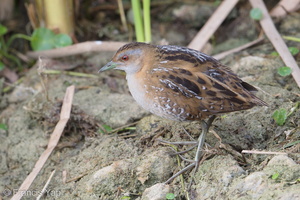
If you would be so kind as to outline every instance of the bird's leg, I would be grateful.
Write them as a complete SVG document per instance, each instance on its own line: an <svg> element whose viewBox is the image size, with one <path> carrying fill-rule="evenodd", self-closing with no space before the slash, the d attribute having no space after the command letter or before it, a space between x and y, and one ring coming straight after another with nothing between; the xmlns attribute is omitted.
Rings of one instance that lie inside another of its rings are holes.
<svg viewBox="0 0 300 200"><path fill-rule="evenodd" d="M171 149L175 152L170 155L179 155L184 154L192 150L199 145L196 144L191 147L185 150L181 151L177 151L172 148Z"/></svg>
<svg viewBox="0 0 300 200"><path fill-rule="evenodd" d="M199 137L198 141L198 145L195 157L195 164L196 162L195 168L195 172L196 172L199 166L199 164L202 154L203 150L202 152L203 143L204 144L207 133L212 123L216 117L217 116L213 115L205 122L203 119L201 122L202 128L202 132L200 136Z"/></svg>
<svg viewBox="0 0 300 200"><path fill-rule="evenodd" d="M209 129L209 128L216 117L217 116L213 115L205 122L203 119L201 122L202 127L202 131L198 139L198 145L196 153L194 160L194 162L190 164L186 167L175 174L166 181L165 184L167 184L169 183L178 176L183 173L190 169L195 168L194 173L196 173L197 169L198 169L200 160L202 155L202 148L205 141L205 138L207 133Z"/></svg>

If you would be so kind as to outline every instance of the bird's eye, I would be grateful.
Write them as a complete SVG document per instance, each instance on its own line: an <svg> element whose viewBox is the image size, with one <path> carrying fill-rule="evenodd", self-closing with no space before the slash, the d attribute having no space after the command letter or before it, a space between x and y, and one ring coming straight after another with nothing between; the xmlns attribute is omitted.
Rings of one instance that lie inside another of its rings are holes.
<svg viewBox="0 0 300 200"><path fill-rule="evenodd" d="M124 61L128 61L129 60L129 56L125 55L123 56L122 57L123 62Z"/></svg>

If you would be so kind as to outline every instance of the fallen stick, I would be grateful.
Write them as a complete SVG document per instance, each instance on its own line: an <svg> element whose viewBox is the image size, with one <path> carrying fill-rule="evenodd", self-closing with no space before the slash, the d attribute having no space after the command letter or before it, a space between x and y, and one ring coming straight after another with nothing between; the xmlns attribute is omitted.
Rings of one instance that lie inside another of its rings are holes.
<svg viewBox="0 0 300 200"><path fill-rule="evenodd" d="M213 34L225 19L233 8L234 8L238 1L239 0L224 0L219 6L201 29L187 47L200 51L202 50L204 46Z"/></svg>
<svg viewBox="0 0 300 200"><path fill-rule="evenodd" d="M219 59L218 60L223 58L227 56L228 55L241 51L245 49L258 43L262 41L264 39L261 37L251 42L245 44L236 48L232 49L229 50L218 54L211 56L214 57L215 59Z"/></svg>
<svg viewBox="0 0 300 200"><path fill-rule="evenodd" d="M84 42L65 47L55 49L40 51L31 51L27 52L27 56L32 58L36 58L36 59L42 56L42 57L51 58L56 58L75 55L84 53L89 52L110 51L116 51L122 46L127 43L123 42L115 42L95 41L86 41L88 42Z"/></svg>
<svg viewBox="0 0 300 200"><path fill-rule="evenodd" d="M297 11L300 7L300 0L282 0L270 11L270 15L273 17L279 17L283 18L284 17L288 14L292 12L293 12Z"/></svg>
<svg viewBox="0 0 300 200"><path fill-rule="evenodd" d="M71 108L75 89L75 85L72 85L67 88L63 103L61 110L60 119L55 128L52 134L48 143L47 149L42 153L31 172L26 178L18 190L16 194L15 193L11 200L17 200L21 199L23 195L24 195L29 188L36 177L43 167L45 163L58 143L62 133L70 117Z"/></svg>
<svg viewBox="0 0 300 200"><path fill-rule="evenodd" d="M286 66L290 67L292 70L292 75L296 82L299 88L300 86L300 70L294 58L289 51L284 41L278 32L267 10L263 1L261 0L250 0L250 2L253 8L258 8L262 11L263 15L263 17L260 21L260 23L265 33L273 45L274 47L281 57Z"/></svg>

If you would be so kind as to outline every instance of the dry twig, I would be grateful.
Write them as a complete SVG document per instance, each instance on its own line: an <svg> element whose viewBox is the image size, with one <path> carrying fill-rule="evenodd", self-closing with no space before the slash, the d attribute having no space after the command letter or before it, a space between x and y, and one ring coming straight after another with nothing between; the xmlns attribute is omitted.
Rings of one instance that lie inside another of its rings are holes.
<svg viewBox="0 0 300 200"><path fill-rule="evenodd" d="M224 52L214 55L212 56L217 59L221 59L227 56L228 55L238 52L239 52L245 49L258 43L262 41L263 39L264 38L260 37L259 38L253 41L238 47Z"/></svg>
<svg viewBox="0 0 300 200"><path fill-rule="evenodd" d="M32 58L46 57L47 58L56 58L74 55L80 54L88 52L107 51L115 51L117 50L126 43L122 42L115 42L95 41L86 41L88 42L84 42L65 47L54 49L41 51L37 51L35 52L29 51L26 55Z"/></svg>
<svg viewBox="0 0 300 200"><path fill-rule="evenodd" d="M15 195L12 198L12 200L18 200L22 198L23 194L27 191L34 180L42 168L54 149L57 145L61 136L62 133L70 117L71 108L75 89L75 86L69 86L66 91L65 97L64 98L60 116L60 119L55 128L52 134L48 143L47 149L43 152L39 159L36 163L33 169L29 175L26 178Z"/></svg>
<svg viewBox="0 0 300 200"><path fill-rule="evenodd" d="M300 7L300 0L282 0L270 11L270 15L273 17L282 17L286 16L289 12L293 12L298 10Z"/></svg>
<svg viewBox="0 0 300 200"><path fill-rule="evenodd" d="M264 151L250 150L242 150L242 153L255 154L266 154L269 155L267 154L275 155L273 154L278 155L287 155L287 153L283 152L272 152Z"/></svg>
<svg viewBox="0 0 300 200"><path fill-rule="evenodd" d="M230 12L234 7L237 4L238 0L224 0L221 4L215 11L214 13L209 19L206 23L201 29L190 43L188 46L190 48L201 51L204 46L213 34L221 24Z"/></svg>

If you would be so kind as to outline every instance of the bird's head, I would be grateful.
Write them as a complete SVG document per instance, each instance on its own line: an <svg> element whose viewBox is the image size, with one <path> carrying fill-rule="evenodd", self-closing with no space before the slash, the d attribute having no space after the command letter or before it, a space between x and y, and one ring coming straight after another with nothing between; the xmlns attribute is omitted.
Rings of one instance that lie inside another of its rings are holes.
<svg viewBox="0 0 300 200"><path fill-rule="evenodd" d="M110 62L109 62L98 71L100 72L105 71L111 69L116 69L123 70L128 74L130 74L138 72L142 68L144 59L148 54L152 46L148 44L144 43L143 43L133 42L135 43L130 43L123 46L117 51Z"/></svg>

